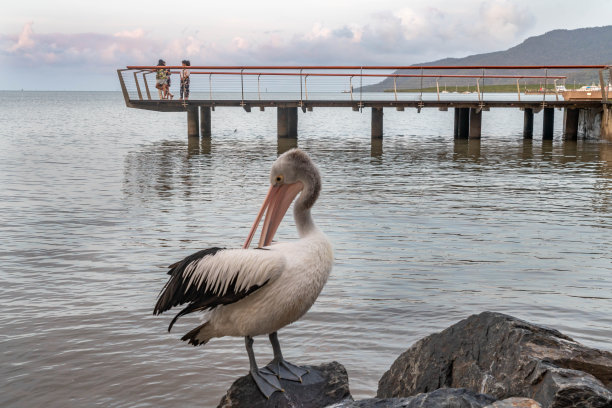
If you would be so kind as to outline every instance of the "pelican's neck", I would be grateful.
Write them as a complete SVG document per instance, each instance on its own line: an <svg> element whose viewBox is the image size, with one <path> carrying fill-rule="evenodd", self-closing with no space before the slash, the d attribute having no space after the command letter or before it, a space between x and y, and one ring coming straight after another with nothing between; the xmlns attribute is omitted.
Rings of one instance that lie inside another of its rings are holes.
<svg viewBox="0 0 612 408"><path fill-rule="evenodd" d="M310 234L316 229L316 225L315 225L311 215L310 209L305 209L299 210L297 204L294 208L294 218L300 239Z"/></svg>
<svg viewBox="0 0 612 408"><path fill-rule="evenodd" d="M306 186L300 194L294 205L294 218L299 235L301 238L306 236L316 230L316 226L311 215L311 208L318 195L318 191L315 192L310 186Z"/></svg>

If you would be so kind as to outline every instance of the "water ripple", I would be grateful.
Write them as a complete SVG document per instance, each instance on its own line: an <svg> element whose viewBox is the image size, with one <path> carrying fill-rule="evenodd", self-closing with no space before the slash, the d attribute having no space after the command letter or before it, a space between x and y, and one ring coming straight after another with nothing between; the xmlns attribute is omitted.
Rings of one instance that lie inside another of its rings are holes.
<svg viewBox="0 0 612 408"><path fill-rule="evenodd" d="M185 115L125 109L120 93L21 93L1 92L0 97L0 159L1 213L0 344L4 353L0 373L4 383L0 406L68 406L150 407L171 404L215 406L229 385L249 367L242 339L220 338L201 348L186 346L178 338L200 320L187 315L169 335L165 330L172 316L152 317L154 301L166 278L166 265L196 250L213 245L240 246L265 193L268 169L278 153L275 110L249 113L236 109L218 109L213 113L213 142L187 142ZM312 310L300 321L279 332L286 357L299 363L312 364L336 360L348 367L352 394L358 398L374 395L378 380L398 355L417 340L471 314L490 309L554 327L588 345L608 349L612 330L612 265L609 260L612 219L612 146L594 141L562 142L560 118L557 114L555 141L523 141L521 113L504 110L485 112L482 141L452 141L452 113L429 110L385 113L385 138L382 144L370 144L368 115L340 109L319 109L301 116L299 145L312 155L324 175L322 195L314 210L315 220L334 242L336 260L332 276ZM255 348L260 363L272 357L267 338L257 338ZM278 239L293 239L296 232L289 217L279 229Z"/></svg>

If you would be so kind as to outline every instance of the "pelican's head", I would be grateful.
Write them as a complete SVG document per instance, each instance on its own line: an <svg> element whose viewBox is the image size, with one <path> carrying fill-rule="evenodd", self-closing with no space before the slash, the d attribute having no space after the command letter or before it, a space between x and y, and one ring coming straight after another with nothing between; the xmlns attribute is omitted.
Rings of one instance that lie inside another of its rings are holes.
<svg viewBox="0 0 612 408"><path fill-rule="evenodd" d="M318 197L321 186L319 171L306 153L296 148L283 153L273 164L270 175L270 187L267 195L245 243L244 248L249 246L264 212L266 215L259 244L259 248L271 244L274 235L287 210L297 195L302 192L298 205L305 210L311 208Z"/></svg>

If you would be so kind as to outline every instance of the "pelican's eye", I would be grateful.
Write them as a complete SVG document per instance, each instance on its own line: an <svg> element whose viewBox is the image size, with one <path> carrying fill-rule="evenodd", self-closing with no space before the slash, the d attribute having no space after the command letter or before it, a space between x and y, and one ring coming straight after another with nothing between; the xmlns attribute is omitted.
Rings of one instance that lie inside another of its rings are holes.
<svg viewBox="0 0 612 408"><path fill-rule="evenodd" d="M283 175L277 175L275 181L276 179L276 184L280 184L283 183L284 179Z"/></svg>

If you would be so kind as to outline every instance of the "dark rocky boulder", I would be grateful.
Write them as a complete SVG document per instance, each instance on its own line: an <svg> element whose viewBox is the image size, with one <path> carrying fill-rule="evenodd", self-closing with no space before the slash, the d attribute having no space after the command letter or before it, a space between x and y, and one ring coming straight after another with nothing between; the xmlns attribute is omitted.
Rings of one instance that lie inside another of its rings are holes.
<svg viewBox="0 0 612 408"><path fill-rule="evenodd" d="M529 397L539 402L544 408L581 407L612 408L612 353L586 347L555 330L532 324L504 314L485 312L461 321L445 330L422 339L401 355L379 381L378 398L406 397L440 388L465 388L501 399L513 397Z"/></svg>
<svg viewBox="0 0 612 408"><path fill-rule="evenodd" d="M327 408L482 408L494 402L495 398L481 394L477 394L471 391L464 389L448 389L441 389L425 394L419 394L415 396L404 398L395 398L383 399L375 398L356 401L346 401Z"/></svg>
<svg viewBox="0 0 612 408"><path fill-rule="evenodd" d="M264 397L256 386L250 374L244 376L236 380L221 400L217 408L321 408L347 399L352 399L350 394L346 369L340 364L335 362L313 367L309 366L305 367L311 372L304 376L303 383L281 380L281 384L286 392L275 392L269 400Z"/></svg>

